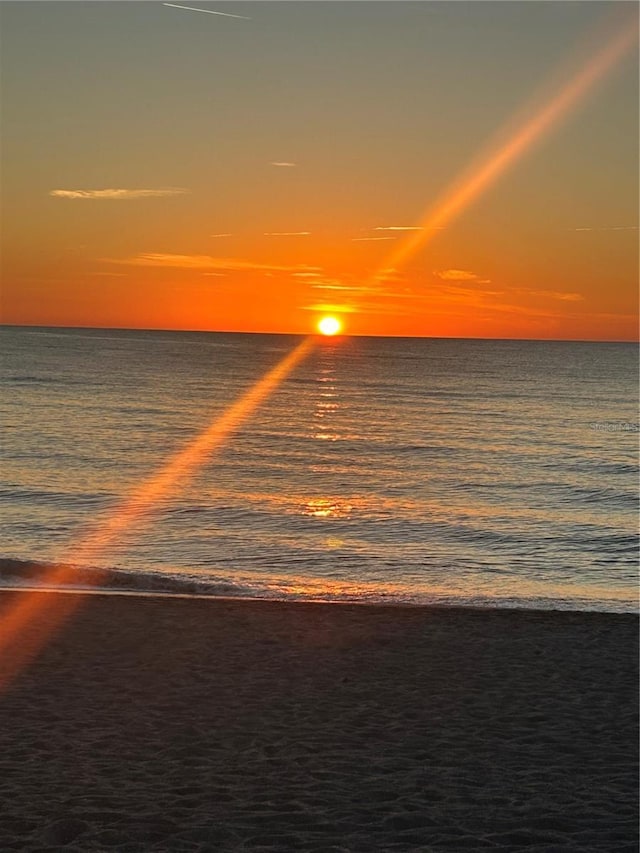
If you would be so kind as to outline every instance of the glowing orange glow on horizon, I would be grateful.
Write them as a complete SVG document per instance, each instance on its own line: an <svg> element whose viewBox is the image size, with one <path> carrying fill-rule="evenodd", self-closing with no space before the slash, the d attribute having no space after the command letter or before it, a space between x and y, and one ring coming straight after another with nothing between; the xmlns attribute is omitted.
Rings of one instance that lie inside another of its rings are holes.
<svg viewBox="0 0 640 853"><path fill-rule="evenodd" d="M483 160L463 178L456 182L446 194L429 210L420 223L420 230L412 231L399 247L388 256L375 275L376 280L384 277L389 268L397 269L423 248L441 229L467 208L481 193L487 189L536 142L575 107L591 88L611 70L633 46L638 41L638 32L626 22L622 29L542 107L530 118L523 123L503 145Z"/></svg>
<svg viewBox="0 0 640 853"><path fill-rule="evenodd" d="M88 560L95 560L117 537L149 516L160 499L171 490L176 488L235 432L310 352L314 345L312 338L306 338L184 448L171 458L159 471L140 486L77 544L70 549L61 565L53 567L42 579L44 586L61 587L73 577L72 564ZM51 635L82 601L82 596L48 595L42 592L25 591L16 593L16 598L4 614L0 626L0 656L4 657L4 670L0 677L0 689L4 687L37 653ZM46 626L40 621L46 616ZM10 659L6 652L11 649Z"/></svg>

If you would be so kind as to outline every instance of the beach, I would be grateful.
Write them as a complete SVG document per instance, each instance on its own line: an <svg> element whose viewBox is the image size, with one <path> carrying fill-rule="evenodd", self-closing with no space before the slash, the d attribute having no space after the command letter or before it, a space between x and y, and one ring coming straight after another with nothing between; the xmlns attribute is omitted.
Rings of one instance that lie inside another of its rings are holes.
<svg viewBox="0 0 640 853"><path fill-rule="evenodd" d="M34 851L325 851L440 851L507 850L630 853L637 850L637 617L633 614L375 606L86 594L74 614L0 696L0 849ZM7 591L0 596L0 620L16 596Z"/></svg>

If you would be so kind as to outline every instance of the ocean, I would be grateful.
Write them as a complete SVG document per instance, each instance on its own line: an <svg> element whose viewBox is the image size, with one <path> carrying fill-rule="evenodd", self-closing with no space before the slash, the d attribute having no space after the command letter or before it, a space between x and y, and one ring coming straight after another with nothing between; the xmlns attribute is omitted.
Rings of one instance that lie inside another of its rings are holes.
<svg viewBox="0 0 640 853"><path fill-rule="evenodd" d="M82 568L70 583L85 588L262 598L613 611L636 611L638 572L638 349L634 344L616 343L344 337L318 339L312 351L192 477L161 495L149 516L123 529L90 561L75 554L88 531L109 523L125 497L160 470L302 340L294 336L220 333L3 327L0 371L3 442L2 453L0 587L46 584L45 566L65 562Z"/></svg>

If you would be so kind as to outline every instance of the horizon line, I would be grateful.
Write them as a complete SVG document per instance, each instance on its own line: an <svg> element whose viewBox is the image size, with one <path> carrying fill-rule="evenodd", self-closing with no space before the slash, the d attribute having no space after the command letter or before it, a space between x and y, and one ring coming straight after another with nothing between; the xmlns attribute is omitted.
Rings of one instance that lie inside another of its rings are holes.
<svg viewBox="0 0 640 853"><path fill-rule="evenodd" d="M53 324L49 325L30 323L8 323L0 322L0 328L15 329L27 328L38 329L64 329L69 330L159 332L181 333L188 334L228 334L271 335L285 337L305 337L314 336L315 332L281 332L258 330L204 329L182 329L159 327L105 326L84 326ZM585 338L539 338L517 337L484 337L441 335L372 334L354 333L335 335L337 339L350 338L376 338L430 340L451 340L508 341L525 341L545 343L615 343L640 344L640 338L595 339Z"/></svg>

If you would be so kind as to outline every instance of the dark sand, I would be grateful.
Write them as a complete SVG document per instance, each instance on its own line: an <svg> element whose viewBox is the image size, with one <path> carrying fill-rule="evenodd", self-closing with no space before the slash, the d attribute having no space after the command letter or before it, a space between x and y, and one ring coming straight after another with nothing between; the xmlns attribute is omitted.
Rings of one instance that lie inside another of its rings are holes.
<svg viewBox="0 0 640 853"><path fill-rule="evenodd" d="M634 615L374 607L85 596L81 608L34 663L0 697L0 850L55 851L437 851L637 851L637 619ZM0 609L13 597L3 594Z"/></svg>

